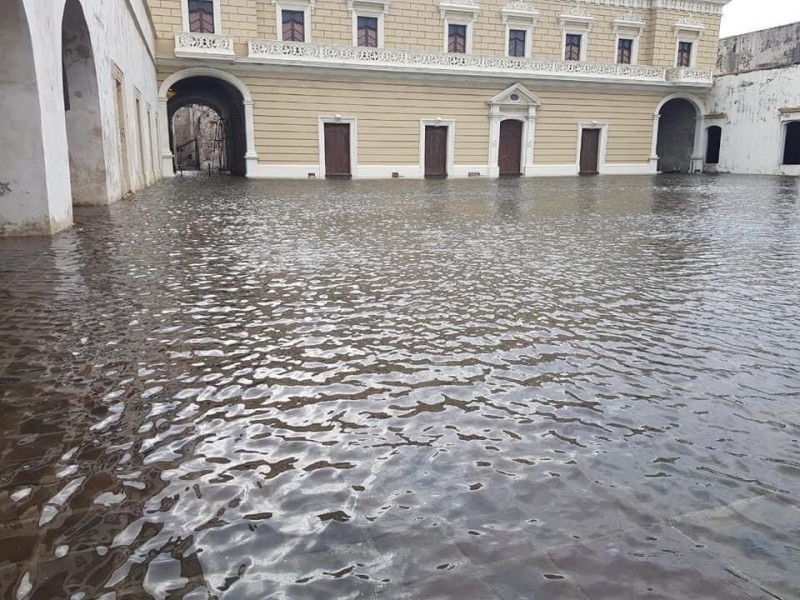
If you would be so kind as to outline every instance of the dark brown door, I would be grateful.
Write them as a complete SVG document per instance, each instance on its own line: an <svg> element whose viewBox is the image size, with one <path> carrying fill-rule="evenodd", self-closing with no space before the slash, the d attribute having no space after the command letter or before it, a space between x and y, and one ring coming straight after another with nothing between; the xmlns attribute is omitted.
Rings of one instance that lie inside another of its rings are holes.
<svg viewBox="0 0 800 600"><path fill-rule="evenodd" d="M580 161L580 175L594 175L598 174L598 159L599 153L600 129L582 129L582 135Z"/></svg>
<svg viewBox="0 0 800 600"><path fill-rule="evenodd" d="M499 171L500 176L521 176L522 138L523 122L511 119L502 121L500 125L499 155L498 159Z"/></svg>
<svg viewBox="0 0 800 600"><path fill-rule="evenodd" d="M443 179L448 177L447 167L448 127L444 126L426 126L425 135L425 177L431 179Z"/></svg>
<svg viewBox="0 0 800 600"><path fill-rule="evenodd" d="M347 179L351 178L350 142L350 124L344 124L326 123L324 128L325 138L325 155L326 177L336 179Z"/></svg>

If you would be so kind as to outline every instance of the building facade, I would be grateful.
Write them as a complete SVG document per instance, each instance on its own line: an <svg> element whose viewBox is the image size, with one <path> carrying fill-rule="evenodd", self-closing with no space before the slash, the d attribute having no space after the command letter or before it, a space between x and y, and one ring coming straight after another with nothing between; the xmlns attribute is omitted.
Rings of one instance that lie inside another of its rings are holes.
<svg viewBox="0 0 800 600"><path fill-rule="evenodd" d="M800 23L723 39L720 45L718 73L708 101L709 113L706 120L706 135L709 141L706 160L708 169L735 173L785 175L800 176L800 43Z"/></svg>
<svg viewBox="0 0 800 600"><path fill-rule="evenodd" d="M50 234L72 225L72 204L107 204L158 179L161 175L160 144L157 138L157 91L154 29L145 0L102 2L86 0L0 0L3 18L0 22L0 114L5 122L0 130L0 235Z"/></svg>
<svg viewBox="0 0 800 600"><path fill-rule="evenodd" d="M174 163L171 122L176 110L191 103L205 104L217 111L226 125L229 170L252 177L300 178L317 177L389 178L453 177L514 175L641 174L662 170L692 172L703 170L706 104L716 61L721 11L728 0L534 0L528 3L504 0L149 0L156 32L162 171L171 173Z"/></svg>

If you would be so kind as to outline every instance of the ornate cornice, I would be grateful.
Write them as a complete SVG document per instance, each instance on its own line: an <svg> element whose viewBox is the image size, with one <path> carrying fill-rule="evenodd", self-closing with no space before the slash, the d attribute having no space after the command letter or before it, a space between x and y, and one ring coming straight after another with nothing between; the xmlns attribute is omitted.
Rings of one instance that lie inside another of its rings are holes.
<svg viewBox="0 0 800 600"><path fill-rule="evenodd" d="M691 12L708 14L721 15L723 7L732 0L571 0L578 3L621 8L625 8L633 10L651 10L655 9L687 11Z"/></svg>
<svg viewBox="0 0 800 600"><path fill-rule="evenodd" d="M549 79L561 81L650 85L655 86L678 86L709 88L712 82L712 72L698 69L674 69L651 66L614 64L491 56L378 48L373 48L260 40L250 40L248 59L239 60L236 64L270 65L296 68L302 66L313 68L343 69L379 72L448 75L479 77L513 77L531 79Z"/></svg>

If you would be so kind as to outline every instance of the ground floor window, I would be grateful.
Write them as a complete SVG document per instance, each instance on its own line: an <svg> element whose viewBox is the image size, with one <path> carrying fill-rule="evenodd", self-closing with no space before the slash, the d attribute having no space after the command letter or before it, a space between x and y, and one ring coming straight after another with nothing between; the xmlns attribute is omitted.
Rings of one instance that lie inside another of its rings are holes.
<svg viewBox="0 0 800 600"><path fill-rule="evenodd" d="M708 128L707 137L706 164L715 165L719 163L722 128L718 126L713 126Z"/></svg>
<svg viewBox="0 0 800 600"><path fill-rule="evenodd" d="M795 121L787 124L786 127L784 147L784 152L783 165L800 165L800 121Z"/></svg>

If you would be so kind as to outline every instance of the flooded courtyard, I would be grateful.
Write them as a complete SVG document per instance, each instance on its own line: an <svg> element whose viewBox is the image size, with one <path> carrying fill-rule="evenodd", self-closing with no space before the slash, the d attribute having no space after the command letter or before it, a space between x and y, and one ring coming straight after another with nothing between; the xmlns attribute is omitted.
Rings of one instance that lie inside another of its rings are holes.
<svg viewBox="0 0 800 600"><path fill-rule="evenodd" d="M795 178L662 176L482 181L278 182L193 178L167 181L110 208L78 209L75 228L50 239L0 239L0 598L6 599L473 599L477 600L800 599L800 186Z"/></svg>

